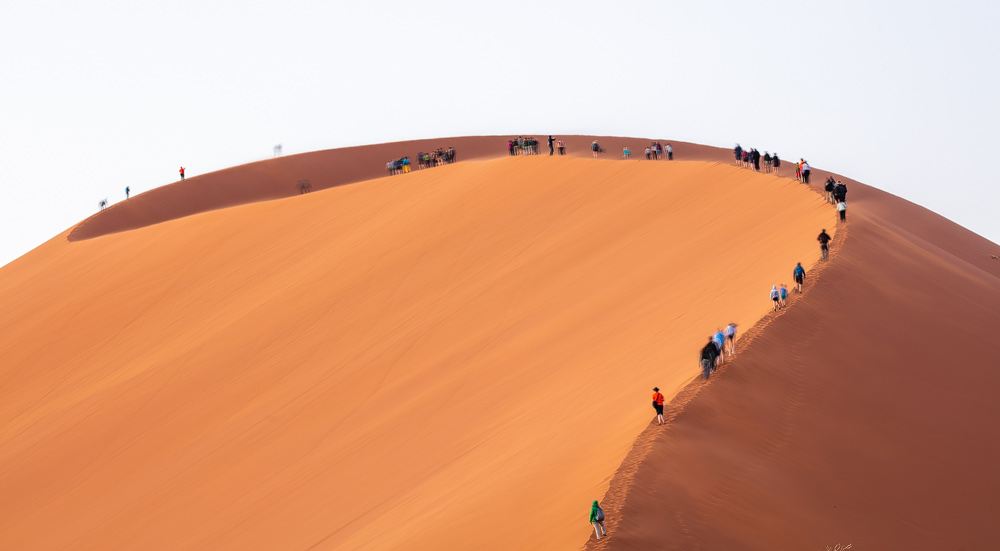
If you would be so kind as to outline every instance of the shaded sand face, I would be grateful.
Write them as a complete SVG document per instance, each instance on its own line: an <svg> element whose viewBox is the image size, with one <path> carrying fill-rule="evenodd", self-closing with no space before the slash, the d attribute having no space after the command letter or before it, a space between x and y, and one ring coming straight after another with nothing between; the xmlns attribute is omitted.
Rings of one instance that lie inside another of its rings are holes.
<svg viewBox="0 0 1000 551"><path fill-rule="evenodd" d="M671 396L697 374L696 354L710 332L732 320L745 329L770 310L770 285L789 281L796 260L808 267L819 257L815 237L821 227L833 226L833 213L818 196L792 181L712 163L653 163L539 157L470 162L283 199L207 212L130 231L74 242L60 236L0 271L0 377L0 549L152 549L576 549L591 533L586 516L635 439L655 415L648 401L654 384Z"/></svg>
<svg viewBox="0 0 1000 551"><path fill-rule="evenodd" d="M605 504L611 512L613 538L586 547L609 550L780 549L820 550L849 545L854 549L908 550L995 549L1000 536L998 513L1000 439L996 437L1000 414L996 327L1000 317L1000 263L990 258L1000 247L925 209L863 185L852 185L849 227L836 238L833 259L790 310L772 320L727 369L683 408L666 431L646 432L636 445L649 453L639 461L626 465L612 481L610 494L625 497Z"/></svg>

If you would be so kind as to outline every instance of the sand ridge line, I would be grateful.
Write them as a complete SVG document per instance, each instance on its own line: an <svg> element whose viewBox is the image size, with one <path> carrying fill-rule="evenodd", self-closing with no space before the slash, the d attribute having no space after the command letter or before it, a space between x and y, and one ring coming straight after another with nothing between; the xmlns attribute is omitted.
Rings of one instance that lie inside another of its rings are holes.
<svg viewBox="0 0 1000 551"><path fill-rule="evenodd" d="M848 237L848 223L838 224L830 243L828 261L818 260L809 270L806 277L812 281L812 285L804 286L802 293L789 293L787 306L781 310L768 312L738 339L735 348L734 358L719 366L714 377L706 381L699 374L666 404L664 410L665 425L661 427L653 424L655 417L636 439L632 447L611 479L609 489L600 501L600 505L606 512L606 522L609 536L598 540L589 538L582 550L608 550L610 536L615 533L620 517L617 513L623 509L633 485L634 476L659 439L673 426L673 422L696 397L701 390L708 386L739 360L739 353L749 348L768 326L807 293L807 289L817 284L822 274L838 254ZM693 539L690 533L684 534L697 549L701 546Z"/></svg>

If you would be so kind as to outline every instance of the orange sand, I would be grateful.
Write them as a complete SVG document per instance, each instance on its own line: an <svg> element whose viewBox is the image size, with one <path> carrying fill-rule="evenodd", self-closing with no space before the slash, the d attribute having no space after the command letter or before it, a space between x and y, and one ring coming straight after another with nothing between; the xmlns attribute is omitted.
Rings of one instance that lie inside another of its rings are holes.
<svg viewBox="0 0 1000 551"><path fill-rule="evenodd" d="M809 268L818 257L815 234L833 224L833 213L819 197L796 182L713 163L623 161L530 157L464 163L282 199L205 212L129 231L69 242L63 234L0 270L0 378L0 549L575 549L586 543L588 504L603 495L617 466L653 415L648 396L657 384L669 398L697 375L696 356L710 331L732 320L746 329L770 309L769 286L789 279L796 260Z"/></svg>

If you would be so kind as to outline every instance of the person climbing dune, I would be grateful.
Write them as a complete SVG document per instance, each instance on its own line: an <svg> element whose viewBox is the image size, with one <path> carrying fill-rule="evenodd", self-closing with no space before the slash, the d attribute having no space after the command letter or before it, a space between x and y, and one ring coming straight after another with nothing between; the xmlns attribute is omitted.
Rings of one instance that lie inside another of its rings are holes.
<svg viewBox="0 0 1000 551"><path fill-rule="evenodd" d="M659 391L658 387L653 387L652 404L656 412L658 425L661 426L665 424L663 412L664 410L664 396Z"/></svg>
<svg viewBox="0 0 1000 551"><path fill-rule="evenodd" d="M595 535L597 540L600 540L602 536L607 536L607 532L604 524L605 518L604 512L599 505L598 501L594 499L592 506L589 519L595 530Z"/></svg>

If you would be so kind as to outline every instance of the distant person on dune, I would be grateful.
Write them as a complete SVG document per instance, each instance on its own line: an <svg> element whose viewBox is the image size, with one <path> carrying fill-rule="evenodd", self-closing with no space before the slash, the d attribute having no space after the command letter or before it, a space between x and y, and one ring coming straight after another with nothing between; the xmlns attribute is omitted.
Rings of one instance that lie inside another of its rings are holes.
<svg viewBox="0 0 1000 551"><path fill-rule="evenodd" d="M185 179L185 169L182 165L179 170L180 179L183 180Z"/></svg>
<svg viewBox="0 0 1000 551"><path fill-rule="evenodd" d="M130 192L130 188L127 186L125 189L126 195L126 199L130 198L129 197Z"/></svg>
<svg viewBox="0 0 1000 551"><path fill-rule="evenodd" d="M774 170L774 171L777 175L778 170L780 167L780 159L777 153L776 153L772 155L772 163Z"/></svg>
<svg viewBox="0 0 1000 551"><path fill-rule="evenodd" d="M824 228L816 239L819 241L821 248L821 256L823 261L828 260L829 250L829 243L831 240L831 236L826 233Z"/></svg>
<svg viewBox="0 0 1000 551"><path fill-rule="evenodd" d="M597 159L600 151L600 147L597 141L595 140L594 140L591 145L592 152L593 156L593 158Z"/></svg>
<svg viewBox="0 0 1000 551"><path fill-rule="evenodd" d="M801 294L805 275L806 273L800 262L796 266L793 271L793 278L796 283L796 288L797 292Z"/></svg>
<svg viewBox="0 0 1000 551"><path fill-rule="evenodd" d="M599 505L598 501L594 500L591 509L589 519L595 530L596 539L601 539L602 535L607 536L607 532L604 524L605 518L604 512Z"/></svg>
<svg viewBox="0 0 1000 551"><path fill-rule="evenodd" d="M737 143L733 151L735 157L736 163L739 167L742 163L742 155L743 151L739 143Z"/></svg>
<svg viewBox="0 0 1000 551"><path fill-rule="evenodd" d="M803 160L802 162L801 171L803 183L807 184L811 183L809 181L811 170L811 168L807 161Z"/></svg>
<svg viewBox="0 0 1000 551"><path fill-rule="evenodd" d="M751 160L755 171L760 171L760 164L761 156L758 150L753 149L751 153Z"/></svg>
<svg viewBox="0 0 1000 551"><path fill-rule="evenodd" d="M552 156L554 153L554 147L555 139L550 134L548 137L548 146L550 151L549 155Z"/></svg>
<svg viewBox="0 0 1000 551"><path fill-rule="evenodd" d="M650 146L647 146L644 151L645 157L648 161L652 159L652 150Z"/></svg>
<svg viewBox="0 0 1000 551"><path fill-rule="evenodd" d="M661 426L665 424L663 413L664 403L664 396L659 391L658 387L653 387L652 404L657 415L658 426Z"/></svg>
<svg viewBox="0 0 1000 551"><path fill-rule="evenodd" d="M782 283L779 290L780 292L780 298L781 308L787 307L787 303L788 291L787 286L783 283Z"/></svg>
<svg viewBox="0 0 1000 551"><path fill-rule="evenodd" d="M508 140L508 144L507 145L508 149L508 153L511 157L515 155L514 150L514 140L510 139L512 140Z"/></svg>
<svg viewBox="0 0 1000 551"><path fill-rule="evenodd" d="M776 312L780 309L780 292L775 284L770 291L770 297L773 303L773 311Z"/></svg>
<svg viewBox="0 0 1000 551"><path fill-rule="evenodd" d="M700 364L704 378L707 380L713 371L718 353L712 336L709 336L706 345L701 349L700 356Z"/></svg>
<svg viewBox="0 0 1000 551"><path fill-rule="evenodd" d="M771 173L771 166L772 160L771 155L766 150L763 159L764 173Z"/></svg>
<svg viewBox="0 0 1000 551"><path fill-rule="evenodd" d="M559 139L558 143L559 155L565 155L565 142Z"/></svg>
<svg viewBox="0 0 1000 551"><path fill-rule="evenodd" d="M722 329L717 329L716 333L713 336L713 341L716 346L718 353L717 361L717 365L720 365L725 362L725 338L724 333ZM713 368L713 372L715 371Z"/></svg>
<svg viewBox="0 0 1000 551"><path fill-rule="evenodd" d="M731 357L735 355L735 338L738 325L734 322L727 325L724 330L724 334L726 339L726 353Z"/></svg>
<svg viewBox="0 0 1000 551"><path fill-rule="evenodd" d="M831 204L835 203L833 195L834 190L836 185L835 180L831 177L829 177L826 182L824 188L826 195L827 202Z"/></svg>
<svg viewBox="0 0 1000 551"><path fill-rule="evenodd" d="M627 160L630 158L630 150L628 146L627 146L623 148L623 158Z"/></svg>
<svg viewBox="0 0 1000 551"><path fill-rule="evenodd" d="M846 210L847 206L845 201L841 201L837 203L836 207L839 214L839 218L841 222L846 222Z"/></svg>

